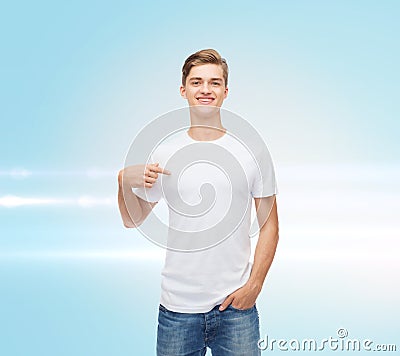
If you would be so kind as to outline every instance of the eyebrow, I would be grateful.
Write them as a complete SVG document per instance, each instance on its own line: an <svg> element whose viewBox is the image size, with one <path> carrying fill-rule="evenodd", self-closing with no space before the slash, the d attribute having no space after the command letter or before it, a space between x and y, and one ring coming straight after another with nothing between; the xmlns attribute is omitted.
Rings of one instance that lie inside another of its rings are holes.
<svg viewBox="0 0 400 356"><path fill-rule="evenodd" d="M203 80L203 78L199 77L192 77L188 80L192 81L190 80ZM211 81L221 81L222 83L222 78L210 78Z"/></svg>

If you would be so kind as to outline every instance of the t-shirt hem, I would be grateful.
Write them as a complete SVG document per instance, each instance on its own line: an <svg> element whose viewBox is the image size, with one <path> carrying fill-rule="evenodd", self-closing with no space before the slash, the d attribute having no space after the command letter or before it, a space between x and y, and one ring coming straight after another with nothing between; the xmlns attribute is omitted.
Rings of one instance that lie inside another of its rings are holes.
<svg viewBox="0 0 400 356"><path fill-rule="evenodd" d="M161 299L160 302L165 308L171 311L181 313L203 313L208 312L214 308L216 306L222 303L225 298L219 302L211 304L207 306L194 308L194 307L187 308L183 307L177 307L168 303L167 303Z"/></svg>
<svg viewBox="0 0 400 356"><path fill-rule="evenodd" d="M150 203L154 203L159 202L159 200L151 199L149 194L144 193L140 193L136 190L134 189L141 189L139 188L133 188L132 191L134 194L143 200Z"/></svg>
<svg viewBox="0 0 400 356"><path fill-rule="evenodd" d="M263 195L263 193L255 194L251 195L254 197L252 198L258 198L269 197L275 195L279 194L278 193L277 189L276 191L268 193L264 193Z"/></svg>

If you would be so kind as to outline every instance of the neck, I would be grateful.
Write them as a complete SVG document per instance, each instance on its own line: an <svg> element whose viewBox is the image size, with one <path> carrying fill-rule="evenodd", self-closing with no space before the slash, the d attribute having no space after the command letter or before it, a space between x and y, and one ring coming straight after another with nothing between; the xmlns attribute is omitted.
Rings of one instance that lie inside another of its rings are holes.
<svg viewBox="0 0 400 356"><path fill-rule="evenodd" d="M225 134L226 129L222 125L220 114L220 108L212 107L214 108L204 108L206 107L196 108L192 107L190 110L190 116L191 126L187 133L194 139L200 141L206 141L215 140L221 137Z"/></svg>

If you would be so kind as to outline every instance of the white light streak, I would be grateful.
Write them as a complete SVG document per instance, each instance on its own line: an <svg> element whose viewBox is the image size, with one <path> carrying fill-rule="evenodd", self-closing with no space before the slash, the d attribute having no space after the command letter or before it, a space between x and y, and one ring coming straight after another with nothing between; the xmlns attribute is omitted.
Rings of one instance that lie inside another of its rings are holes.
<svg viewBox="0 0 400 356"><path fill-rule="evenodd" d="M0 177L6 177L16 179L22 179L30 177L52 177L56 176L61 177L63 176L68 177L72 176L81 177L91 178L96 179L106 177L117 177L119 171L118 169L112 170L105 170L94 168L92 168L85 170L55 171L34 171L22 168L23 169L0 170Z"/></svg>
<svg viewBox="0 0 400 356"><path fill-rule="evenodd" d="M126 260L149 261L162 261L165 255L165 250L160 248L158 249L112 250L35 250L27 251L29 250L11 251L8 252L4 251L0 252L0 258L3 259L59 259L74 259L78 260L83 259L109 259Z"/></svg>
<svg viewBox="0 0 400 356"><path fill-rule="evenodd" d="M11 208L26 206L44 206L55 205L66 206L64 205L78 206L86 208L98 206L114 206L116 203L116 199L114 196L105 198L99 198L88 196L83 196L76 198L57 198L35 197L23 197L11 195L7 195L0 198L0 207Z"/></svg>

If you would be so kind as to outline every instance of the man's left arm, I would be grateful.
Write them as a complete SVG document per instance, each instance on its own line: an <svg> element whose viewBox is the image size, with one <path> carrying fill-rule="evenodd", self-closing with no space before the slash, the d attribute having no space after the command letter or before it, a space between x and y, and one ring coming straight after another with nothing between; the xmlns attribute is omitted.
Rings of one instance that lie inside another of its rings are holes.
<svg viewBox="0 0 400 356"><path fill-rule="evenodd" d="M261 291L264 281L271 265L274 257L279 237L279 226L276 199L275 195L271 197L254 198L258 221L260 229L258 241L256 246L251 274L246 284L229 295L221 305L219 309L221 311L227 308L229 304L238 309L247 309L252 307L255 303L258 296Z"/></svg>

